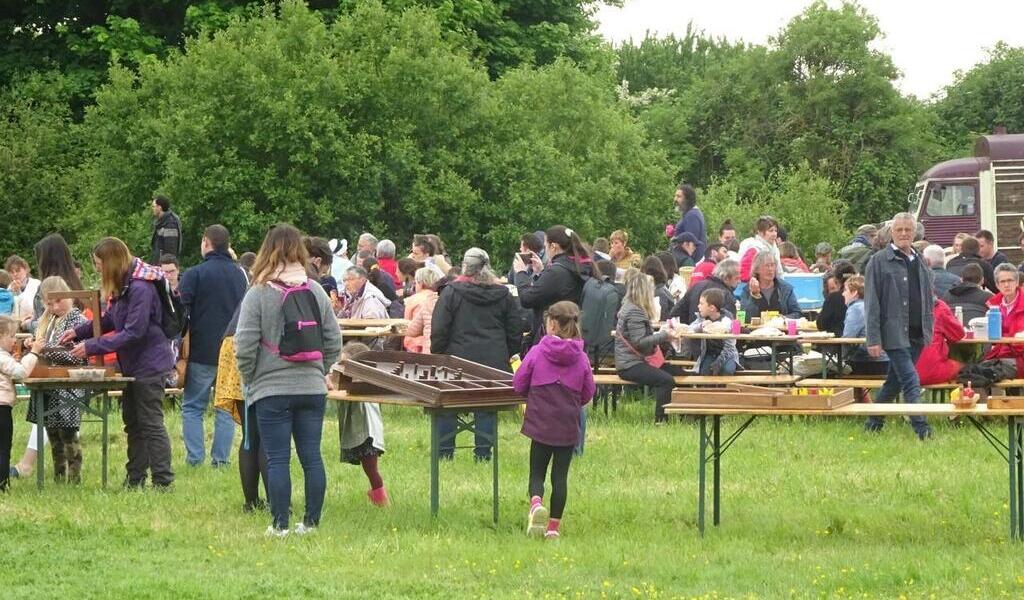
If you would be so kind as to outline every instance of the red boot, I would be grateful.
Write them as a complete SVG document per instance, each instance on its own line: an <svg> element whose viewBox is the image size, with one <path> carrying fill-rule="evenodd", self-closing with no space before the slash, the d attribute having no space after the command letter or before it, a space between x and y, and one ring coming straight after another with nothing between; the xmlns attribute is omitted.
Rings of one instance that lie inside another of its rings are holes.
<svg viewBox="0 0 1024 600"><path fill-rule="evenodd" d="M382 486L378 488L369 490L367 494L371 502L378 507L384 507L389 505L390 501L385 488Z"/></svg>

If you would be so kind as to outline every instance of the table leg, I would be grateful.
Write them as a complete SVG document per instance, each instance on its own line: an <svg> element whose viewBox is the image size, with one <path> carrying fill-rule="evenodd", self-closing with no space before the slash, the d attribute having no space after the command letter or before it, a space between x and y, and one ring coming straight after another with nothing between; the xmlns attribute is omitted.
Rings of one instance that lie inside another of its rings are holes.
<svg viewBox="0 0 1024 600"><path fill-rule="evenodd" d="M844 344L837 344L837 358L836 360L838 375L836 376L841 378L844 374L844 359L843 354Z"/></svg>
<svg viewBox="0 0 1024 600"><path fill-rule="evenodd" d="M705 517L705 485L706 475L705 471L706 465L707 433L706 421L707 417L704 414L699 417L700 422L699 441L698 487L698 513L697 520L699 533L702 537L704 533Z"/></svg>
<svg viewBox="0 0 1024 600"><path fill-rule="evenodd" d="M770 374L773 376L777 375L778 367L777 345L774 343L770 343L771 352L770 367Z"/></svg>
<svg viewBox="0 0 1024 600"><path fill-rule="evenodd" d="M1017 509L1017 540L1024 540L1024 440L1022 440L1022 434L1024 434L1024 423L1016 421L1017 449Z"/></svg>
<svg viewBox="0 0 1024 600"><path fill-rule="evenodd" d="M431 515L436 517L439 509L439 458L440 436L438 418L438 413L434 411L430 412L431 424L431 454L430 505Z"/></svg>
<svg viewBox="0 0 1024 600"><path fill-rule="evenodd" d="M720 428L721 416L716 414L713 418L713 438L712 442L713 462L713 525L717 527L720 523L720 457L721 447L720 440Z"/></svg>
<svg viewBox="0 0 1024 600"><path fill-rule="evenodd" d="M826 380L828 371L828 361L827 355L826 346L819 346L820 350L822 354L822 367L821 378Z"/></svg>
<svg viewBox="0 0 1024 600"><path fill-rule="evenodd" d="M37 458L36 462L37 478L37 485L38 489L42 490L44 485L45 457L46 452L44 444L45 426L45 417L44 394L40 391L33 390L30 395L36 410L37 440Z"/></svg>
<svg viewBox="0 0 1024 600"><path fill-rule="evenodd" d="M497 421L498 414L495 410L495 430L492 442L492 458L493 488L492 497L493 523L497 526L499 515L499 467Z"/></svg>
<svg viewBox="0 0 1024 600"><path fill-rule="evenodd" d="M1019 501L1017 479L1018 453L1019 455L1016 417L1012 416L1008 416L1008 435L1007 456L1009 468L1009 501L1010 535L1011 540L1018 539L1018 519Z"/></svg>
<svg viewBox="0 0 1024 600"><path fill-rule="evenodd" d="M108 484L108 467L109 445L109 435L108 424L110 409L110 400L108 392L104 392L102 396L102 485L105 490Z"/></svg>

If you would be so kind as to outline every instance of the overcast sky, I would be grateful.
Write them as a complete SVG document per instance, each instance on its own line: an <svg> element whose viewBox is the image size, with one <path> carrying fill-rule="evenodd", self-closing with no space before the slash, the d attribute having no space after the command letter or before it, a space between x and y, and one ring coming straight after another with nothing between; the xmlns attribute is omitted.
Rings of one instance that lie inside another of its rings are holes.
<svg viewBox="0 0 1024 600"><path fill-rule="evenodd" d="M967 69L985 58L987 49L1001 39L1012 46L1024 46L1024 0L975 0L970 2L942 0L862 0L859 4L876 17L885 36L877 47L891 56L903 76L898 85L900 89L924 99L953 81L953 71ZM763 44L812 1L810 0L626 0L623 8L601 8L597 15L601 34L616 44L630 38L640 41L648 30L659 35L684 34L688 22L712 36ZM836 6L841 3L831 0L828 5Z"/></svg>

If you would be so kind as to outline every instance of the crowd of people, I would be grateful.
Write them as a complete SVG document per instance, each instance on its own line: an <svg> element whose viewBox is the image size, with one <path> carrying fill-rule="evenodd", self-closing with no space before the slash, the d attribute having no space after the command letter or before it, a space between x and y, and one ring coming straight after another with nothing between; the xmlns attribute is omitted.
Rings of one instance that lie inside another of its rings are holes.
<svg viewBox="0 0 1024 600"><path fill-rule="evenodd" d="M201 469L207 464L205 423L213 390L212 469L228 466L237 426L243 429L237 455L245 511L270 509L269 535L306 534L321 523L327 476L320 450L331 368L339 360L382 349L453 355L513 374L514 389L528 396L522 431L530 440L528 532L548 538L558 537L567 495L569 466L584 449L586 406L596 393L593 374L599 366L613 367L621 379L648 387L655 399L654 423L666 423L665 409L681 367L667 357L692 359L700 375L732 376L746 366L735 339L682 340L685 332L734 333L735 323L773 312L795 320L805 314L787 275L820 273L825 302L815 317L818 330L867 340L848 361L853 374L887 375L874 401L918 401L923 384L954 379L965 365L950 356L952 344L965 336L965 326L998 309L1005 337L1024 331L1024 300L1018 292L1020 273L994 246L992 233L959 234L950 250L931 244L913 216L902 212L882 225L863 225L838 252L823 241L806 260L775 218L764 216L749 224L750 236L740 238L741 224L722 222L712 240L692 186L679 185L674 199L681 218L666 227L665 249L645 257L629 245L629 233L618 229L588 245L574 229L561 225L523 234L506 276L500 278L483 248L469 248L454 262L438 235L416 235L401 252L395 241L364 232L350 252L347 242L306 235L287 223L271 227L257 252L235 254L228 229L215 223L203 229L200 264L181 270L182 224L165 196L153 198L154 229L147 263L116 238L102 238L89 253L103 301L99 315L73 300L50 298L53 293L84 289L81 269L61 235L49 235L34 246L35 271L21 256L9 256L0 272L0 489L34 469L34 433L20 461L11 466L15 381L26 378L45 355L46 364L73 367L104 355L132 380L121 399L127 445L125 487L167 489L176 481L163 408L164 388L183 385L182 430L187 466ZM385 425L379 406L371 403L342 403L339 410L341 461L361 466L369 482L368 499L379 507L391 502L380 471ZM82 474L82 451L78 436L84 391L71 389L43 393L48 417L32 426L45 428L58 481L78 482ZM405 338L343 344L338 318L409 320ZM476 413L475 460L490 461L497 426L493 411ZM291 528L291 441L303 470L306 506L300 520ZM994 345L984 357L1013 378L1024 364L1024 346ZM457 424L452 417L441 422L441 457L454 459ZM921 440L933 435L927 422L918 416L910 421ZM168 313L178 306L185 316L180 327L169 327ZM20 332L31 334L18 360L15 339ZM550 470L550 507L544 503L544 482ZM881 430L882 419L871 418L865 428ZM95 319L104 335L92 336Z"/></svg>

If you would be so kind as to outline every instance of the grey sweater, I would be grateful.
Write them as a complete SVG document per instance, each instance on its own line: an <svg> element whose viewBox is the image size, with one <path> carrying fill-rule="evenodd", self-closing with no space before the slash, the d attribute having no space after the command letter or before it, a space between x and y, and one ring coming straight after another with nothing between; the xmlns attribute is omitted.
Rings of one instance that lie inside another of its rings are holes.
<svg viewBox="0 0 1024 600"><path fill-rule="evenodd" d="M277 344L284 327L281 308L282 296L281 292L264 284L255 285L249 289L242 301L236 334L234 340L238 369L242 380L247 386L246 405L250 405L263 398L281 395L302 395L325 394L327 390L324 376L339 357L342 344L341 332L329 298L321 286L316 281L309 281L320 308L323 327L323 363L285 361L261 345L261 339Z"/></svg>

